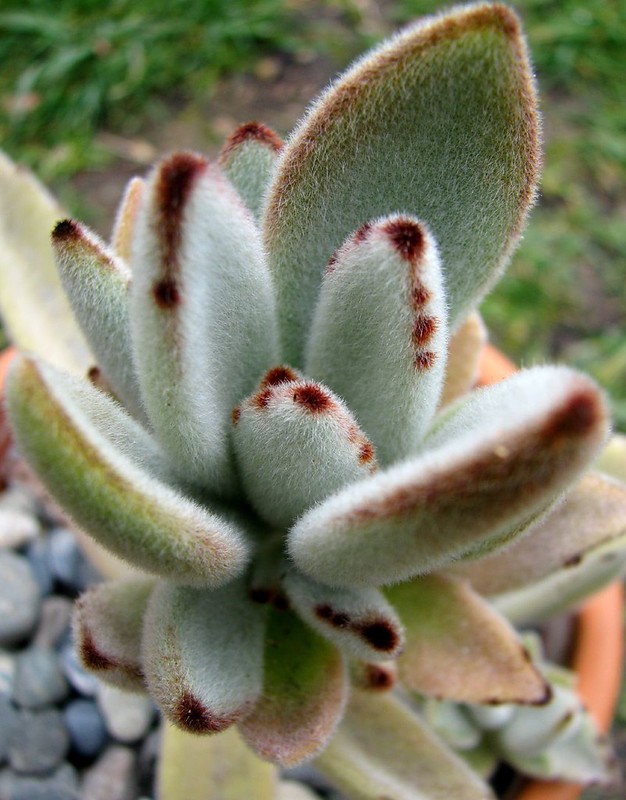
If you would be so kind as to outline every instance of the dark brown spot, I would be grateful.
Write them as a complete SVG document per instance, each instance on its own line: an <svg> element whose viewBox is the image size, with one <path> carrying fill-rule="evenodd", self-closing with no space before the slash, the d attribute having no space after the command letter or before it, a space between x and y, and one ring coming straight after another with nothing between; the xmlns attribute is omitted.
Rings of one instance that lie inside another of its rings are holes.
<svg viewBox="0 0 626 800"><path fill-rule="evenodd" d="M602 410L600 398L595 391L590 388L586 388L576 391L568 400L564 407L557 410L548 421L544 428L544 436L549 439L568 437L586 436L599 423L602 417Z"/></svg>
<svg viewBox="0 0 626 800"><path fill-rule="evenodd" d="M366 688L375 691L388 691L392 689L395 684L396 680L395 672L392 668L376 664L367 664L365 667L365 680Z"/></svg>
<svg viewBox="0 0 626 800"><path fill-rule="evenodd" d="M328 261L325 270L325 274L329 274L333 272L338 259L338 251L335 251L331 256Z"/></svg>
<svg viewBox="0 0 626 800"><path fill-rule="evenodd" d="M156 222L156 229L161 241L161 253L166 280L178 269L178 254L181 238L181 232L184 210L197 177L207 168L209 162L197 155L183 152L173 155L161 165L156 184L158 218Z"/></svg>
<svg viewBox="0 0 626 800"><path fill-rule="evenodd" d="M398 645L399 641L398 632L385 620L376 620L369 622L361 623L354 628L365 640L377 650L384 652L392 652Z"/></svg>
<svg viewBox="0 0 626 800"><path fill-rule="evenodd" d="M232 725L236 721L236 716L221 716L213 713L196 697L190 691L185 691L179 698L173 711L174 718L180 727L194 733L201 733L218 732Z"/></svg>
<svg viewBox="0 0 626 800"><path fill-rule="evenodd" d="M367 239L372 228L372 224L368 222L359 227L355 232L352 237L352 243L356 245L360 244Z"/></svg>
<svg viewBox="0 0 626 800"><path fill-rule="evenodd" d="M411 300L414 308L419 309L431 300L431 293L420 281L414 280L411 292Z"/></svg>
<svg viewBox="0 0 626 800"><path fill-rule="evenodd" d="M411 220L404 218L400 218L387 223L382 230L388 235L393 245L403 258L414 264L420 261L424 250L424 235L421 226L417 223Z"/></svg>
<svg viewBox="0 0 626 800"><path fill-rule="evenodd" d="M275 152L279 152L283 148L283 143L280 137L270 128L264 124L255 121L251 121L242 125L238 128L229 136L224 145L219 156L219 161L220 165L224 165L228 160L233 151L235 150L242 144L253 141L264 145Z"/></svg>
<svg viewBox="0 0 626 800"><path fill-rule="evenodd" d="M359 454L358 456L359 462L363 464L370 463L374 460L374 450L373 446L370 442L366 440L361 445L359 449Z"/></svg>
<svg viewBox="0 0 626 800"><path fill-rule="evenodd" d="M271 386L275 386L283 383L297 381L298 377L294 370L287 366L282 365L273 368L268 371L263 378L260 385L262 389Z"/></svg>
<svg viewBox="0 0 626 800"><path fill-rule="evenodd" d="M164 279L156 283L153 287L153 295L158 306L164 310L173 308L180 304L181 298L176 281L169 279Z"/></svg>
<svg viewBox="0 0 626 800"><path fill-rule="evenodd" d="M273 607L279 611L288 611L290 607L289 601L286 595L282 592L275 592L271 602Z"/></svg>
<svg viewBox="0 0 626 800"><path fill-rule="evenodd" d="M273 590L266 588L259 587L255 588L251 588L249 592L249 596L251 600L256 603L263 604L269 603L272 599L274 593Z"/></svg>
<svg viewBox="0 0 626 800"><path fill-rule="evenodd" d="M565 560L563 566L567 568L571 568L576 566L582 562L582 554L576 554L571 556Z"/></svg>
<svg viewBox="0 0 626 800"><path fill-rule="evenodd" d="M101 368L95 365L90 367L87 373L87 378L94 386L99 387L101 382L102 376Z"/></svg>
<svg viewBox="0 0 626 800"><path fill-rule="evenodd" d="M327 604L323 604L316 606L314 610L317 617L323 620L329 621L332 617L334 612L331 606Z"/></svg>
<svg viewBox="0 0 626 800"><path fill-rule="evenodd" d="M70 219L65 219L58 222L55 226L52 232L52 238L56 241L62 241L71 238L76 238L80 236L80 229L78 223Z"/></svg>
<svg viewBox="0 0 626 800"><path fill-rule="evenodd" d="M256 408L261 410L266 408L268 404L272 394L272 389L268 387L258 392L251 398L251 402L252 406Z"/></svg>
<svg viewBox="0 0 626 800"><path fill-rule="evenodd" d="M240 419L241 415L241 409L239 406L235 406L232 411L231 414L231 420L233 425L237 425Z"/></svg>
<svg viewBox="0 0 626 800"><path fill-rule="evenodd" d="M312 413L321 413L330 410L334 405L332 399L328 393L318 385L314 383L306 383L296 388L293 393L293 402L303 407Z"/></svg>
<svg viewBox="0 0 626 800"><path fill-rule="evenodd" d="M415 356L414 363L415 368L421 371L432 368L436 360L436 353L429 351L418 351Z"/></svg>
<svg viewBox="0 0 626 800"><path fill-rule="evenodd" d="M436 318L420 314L415 318L412 335L413 343L417 348L423 346L431 340L438 327L438 322Z"/></svg>

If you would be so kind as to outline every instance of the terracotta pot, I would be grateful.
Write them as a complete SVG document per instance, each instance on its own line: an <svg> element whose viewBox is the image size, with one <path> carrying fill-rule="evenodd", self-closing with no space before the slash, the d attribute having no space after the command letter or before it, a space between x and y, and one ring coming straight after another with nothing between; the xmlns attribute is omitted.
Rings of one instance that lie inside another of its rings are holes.
<svg viewBox="0 0 626 800"><path fill-rule="evenodd" d="M578 689L586 705L595 718L601 730L606 733L610 726L619 694L624 656L623 618L625 603L623 585L619 582L609 586L585 602L577 613L576 638L571 666L578 675ZM529 781L518 794L517 800L576 800L582 792L582 788L576 784L552 781ZM486 346L480 366L479 385L486 385L503 379L515 371L515 364L490 345ZM0 464L10 444L10 435L6 422L3 404L0 404ZM15 348L9 348L0 354L0 395L2 395L7 368L15 355Z"/></svg>
<svg viewBox="0 0 626 800"><path fill-rule="evenodd" d="M576 620L576 635L571 665L578 678L577 688L585 704L594 717L601 731L607 733L611 724L620 691L624 661L624 617L625 597L622 582L616 582L587 600L579 609ZM576 800L581 796L583 789L580 785L556 781L535 780L527 783L517 795L517 800ZM500 381L516 371L514 363L491 345L486 345L480 365L479 385L487 385Z"/></svg>

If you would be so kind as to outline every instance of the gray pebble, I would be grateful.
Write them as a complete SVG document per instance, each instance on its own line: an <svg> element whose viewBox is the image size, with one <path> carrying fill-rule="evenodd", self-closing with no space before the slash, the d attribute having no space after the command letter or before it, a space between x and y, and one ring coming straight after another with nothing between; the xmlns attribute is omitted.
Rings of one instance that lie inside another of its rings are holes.
<svg viewBox="0 0 626 800"><path fill-rule="evenodd" d="M79 662L73 643L69 642L62 647L60 654L61 665L64 673L70 683L80 694L90 697L95 695L98 691L99 681L93 674L88 672Z"/></svg>
<svg viewBox="0 0 626 800"><path fill-rule="evenodd" d="M52 592L54 584L54 577L50 569L49 556L49 544L47 536L38 538L29 544L26 550L26 554L34 576L40 587L42 595L47 595Z"/></svg>
<svg viewBox="0 0 626 800"><path fill-rule="evenodd" d="M95 702L87 699L76 699L67 704L63 711L64 721L69 734L72 747L78 753L87 758L93 758L103 750L108 741L108 735L104 720Z"/></svg>
<svg viewBox="0 0 626 800"><path fill-rule="evenodd" d="M7 770L0 778L0 799L5 800L80 800L79 790L70 788L58 783L52 778L35 778L22 776Z"/></svg>
<svg viewBox="0 0 626 800"><path fill-rule="evenodd" d="M8 755L9 748L16 720L16 712L8 697L0 694L0 764L4 763Z"/></svg>
<svg viewBox="0 0 626 800"><path fill-rule="evenodd" d="M147 733L155 716L155 708L153 702L146 696L123 691L115 687L101 683L98 690L97 701L104 718L107 729L114 738L123 743L130 743L138 741Z"/></svg>
<svg viewBox="0 0 626 800"><path fill-rule="evenodd" d="M23 512L16 510L0 508L0 548L19 548L38 537L41 531L41 527L37 518Z"/></svg>
<svg viewBox="0 0 626 800"><path fill-rule="evenodd" d="M88 800L134 800L136 789L135 780L137 756L131 748L112 744L94 764L85 771L82 786L82 797Z"/></svg>
<svg viewBox="0 0 626 800"><path fill-rule="evenodd" d="M76 591L80 591L80 573L82 556L75 537L69 529L63 528L54 528L49 535L49 549L48 553L50 570L53 576L63 585L67 588Z"/></svg>
<svg viewBox="0 0 626 800"><path fill-rule="evenodd" d="M53 648L58 645L70 626L73 607L72 601L68 598L57 595L53 595L44 599L41 606L39 623L31 642L35 646Z"/></svg>
<svg viewBox="0 0 626 800"><path fill-rule="evenodd" d="M31 632L37 620L41 601L41 593L30 566L26 559L11 552L0 551L0 646L14 645L24 640Z"/></svg>
<svg viewBox="0 0 626 800"><path fill-rule="evenodd" d="M15 674L13 684L13 699L17 706L28 709L39 709L58 703L66 697L69 691L69 687L62 670L56 653L49 648L33 647L21 652L17 657Z"/></svg>
<svg viewBox="0 0 626 800"><path fill-rule="evenodd" d="M61 713L54 708L37 712L23 710L16 713L15 723L9 745L8 757L11 768L19 773L31 775L43 775L50 772L60 765L69 750L69 736L64 726Z"/></svg>
<svg viewBox="0 0 626 800"><path fill-rule="evenodd" d="M12 695L13 683L15 671L16 659L15 653L3 650L0 650L0 696L5 695Z"/></svg>

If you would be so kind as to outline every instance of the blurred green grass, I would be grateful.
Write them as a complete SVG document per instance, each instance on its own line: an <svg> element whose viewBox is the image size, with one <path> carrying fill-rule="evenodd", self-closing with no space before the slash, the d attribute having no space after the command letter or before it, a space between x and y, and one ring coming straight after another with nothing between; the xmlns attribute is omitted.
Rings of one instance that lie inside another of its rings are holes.
<svg viewBox="0 0 626 800"><path fill-rule="evenodd" d="M128 137L164 112L161 104L205 98L213 86L227 73L252 69L258 59L269 54L331 53L340 68L364 47L406 20L446 7L431 0L175 0L156 6L149 0L110 0L104 13L100 0L59 0L53 9L47 0L4 0L0 17L0 134L2 146L15 158L30 164L45 180L58 179L111 158L94 141L94 133L101 128ZM595 375L612 393L617 425L626 431L626 78L626 0L520 0L516 6L524 21L541 90L545 123L546 156L540 201L506 278L482 307L494 341L522 364L557 358L579 366ZM332 25L321 25L317 16L333 13Z"/></svg>

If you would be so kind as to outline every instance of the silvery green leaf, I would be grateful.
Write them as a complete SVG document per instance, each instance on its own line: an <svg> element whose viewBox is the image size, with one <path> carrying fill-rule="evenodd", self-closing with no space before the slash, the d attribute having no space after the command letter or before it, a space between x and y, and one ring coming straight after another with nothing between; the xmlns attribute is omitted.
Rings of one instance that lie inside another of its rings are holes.
<svg viewBox="0 0 626 800"><path fill-rule="evenodd" d="M313 757L327 744L343 714L348 688L343 658L337 650L290 611L270 608L265 647L263 693L254 710L238 725L243 737L257 754L282 766L293 766Z"/></svg>
<svg viewBox="0 0 626 800"><path fill-rule="evenodd" d="M472 393L467 400L444 411L422 454L339 491L298 519L289 536L289 551L299 569L319 581L338 586L360 586L392 583L439 569L464 556L477 556L510 540L543 513L590 462L605 443L608 425L606 407L602 394L590 379L570 369L546 367L523 371L504 382Z"/></svg>
<svg viewBox="0 0 626 800"><path fill-rule="evenodd" d="M99 238L80 223L65 219L56 225L52 235L52 243L58 270L75 315L103 373L114 394L120 399L131 414L141 420L146 419L135 373L130 335L129 298L130 272L125 262L115 256Z"/></svg>
<svg viewBox="0 0 626 800"><path fill-rule="evenodd" d="M448 744L455 750L467 750L475 748L480 744L483 734L479 727L471 718L462 704L456 702L427 699L422 706L425 720L444 740Z"/></svg>
<svg viewBox="0 0 626 800"><path fill-rule="evenodd" d="M148 689L168 719L182 729L197 733L210 733L224 730L250 713L260 695L263 684L263 640L265 624L262 609L249 601L244 581L239 580L214 590L183 587L161 581L151 596L144 622L143 653L144 671Z"/></svg>
<svg viewBox="0 0 626 800"><path fill-rule="evenodd" d="M145 191L145 180L135 177L130 180L127 186L123 197L117 211L111 237L111 246L116 255L129 264L132 257L132 249L138 213L141 205L143 195Z"/></svg>
<svg viewBox="0 0 626 800"><path fill-rule="evenodd" d="M368 220L392 213L411 213L428 223L441 247L453 329L485 293L502 270L519 236L534 195L540 158L538 142L539 133L534 82L518 18L507 6L480 3L420 21L364 56L329 88L309 111L286 144L269 191L264 220L265 239L277 287L283 355L292 365L300 365L314 305L326 262L349 234Z"/></svg>
<svg viewBox="0 0 626 800"><path fill-rule="evenodd" d="M177 153L161 163L151 177L137 222L132 261L132 336L139 381L148 417L181 476L217 494L231 494L236 480L229 439L231 412L236 403L250 392L264 371L277 361L273 292L257 229L249 212L219 169L192 153Z"/></svg>
<svg viewBox="0 0 626 800"><path fill-rule="evenodd" d="M75 606L73 626L75 646L83 665L104 681L119 688L137 692L145 692L141 645L143 623L146 606L155 583L153 579L130 579L102 583L90 589L79 598Z"/></svg>
<svg viewBox="0 0 626 800"><path fill-rule="evenodd" d="M287 527L308 508L343 486L371 474L377 467L372 445L359 428L345 404L324 386L311 380L293 380L295 373L287 369L287 381L282 371L273 369L265 376L255 393L238 405L233 414L233 441L241 482L248 498L258 513L274 526Z"/></svg>
<svg viewBox="0 0 626 800"><path fill-rule="evenodd" d="M373 661L385 660L398 656L405 645L402 623L393 607L380 592L374 589L335 589L316 582L292 569L283 578L283 585L292 604L301 617L324 637L357 658Z"/></svg>
<svg viewBox="0 0 626 800"><path fill-rule="evenodd" d="M343 722L328 746L314 763L350 800L379 800L383 797L404 800L495 800L491 790L467 765L440 740L415 712L404 705L391 693L380 695L353 690Z"/></svg>
<svg viewBox="0 0 626 800"><path fill-rule="evenodd" d="M549 689L541 674L532 663L529 654L512 626L475 593L467 583L440 575L429 575L389 587L386 594L406 628L406 645L398 660L399 676L404 686L427 696L464 702L497 704L514 703L542 704L549 698Z"/></svg>
<svg viewBox="0 0 626 800"><path fill-rule="evenodd" d="M239 127L229 136L220 153L218 163L254 216L257 221L261 218L265 194L274 170L277 159L283 145L277 134L265 125L257 122L250 122Z"/></svg>
<svg viewBox="0 0 626 800"><path fill-rule="evenodd" d="M81 527L114 553L147 571L192 585L218 585L244 570L249 556L249 545L239 528L194 502L168 483L168 464L153 438L116 403L86 382L31 359L20 359L13 366L7 386L7 400L10 419L20 451L54 497Z"/></svg>
<svg viewBox="0 0 626 800"><path fill-rule="evenodd" d="M626 486L597 472L585 475L557 508L543 521L508 547L480 559L452 566L453 572L467 578L478 592L490 597L505 615L519 625L543 618L570 605L609 582L626 569Z"/></svg>
<svg viewBox="0 0 626 800"><path fill-rule="evenodd" d="M4 324L13 342L24 350L28 350L73 373L84 375L93 362L88 346L74 318L57 273L50 244L50 233L55 223L66 215L59 205L40 182L26 169L13 163L4 153L0 152L0 310Z"/></svg>
<svg viewBox="0 0 626 800"><path fill-rule="evenodd" d="M345 401L374 445L380 464L387 465L414 453L438 406L445 371L447 343L447 317L438 248L427 228L417 220L403 215L393 215L366 224L349 238L328 263L311 326L304 372L327 385Z"/></svg>

